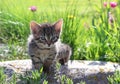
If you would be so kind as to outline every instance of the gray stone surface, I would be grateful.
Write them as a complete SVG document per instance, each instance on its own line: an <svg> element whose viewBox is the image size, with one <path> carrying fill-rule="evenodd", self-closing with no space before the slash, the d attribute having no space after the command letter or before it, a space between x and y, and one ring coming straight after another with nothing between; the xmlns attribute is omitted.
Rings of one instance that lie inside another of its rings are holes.
<svg viewBox="0 0 120 84"><path fill-rule="evenodd" d="M109 62L93 61L85 61L77 60L71 61L71 59L68 63L68 67L67 65L61 66L60 70L60 74L64 74L70 78L74 81L74 84L78 84L77 83L79 84L80 81L85 81L86 83L87 84L108 84L107 76L110 75L112 75L115 71L116 70L120 70L120 64L116 63ZM26 71L30 71L32 68L31 60L16 60L12 61L0 62L0 67L4 67L5 69L5 71L4 71L7 76L8 74L8 77L11 77L12 73L14 73L14 72L22 74L23 73ZM50 83L53 84L55 83Z"/></svg>

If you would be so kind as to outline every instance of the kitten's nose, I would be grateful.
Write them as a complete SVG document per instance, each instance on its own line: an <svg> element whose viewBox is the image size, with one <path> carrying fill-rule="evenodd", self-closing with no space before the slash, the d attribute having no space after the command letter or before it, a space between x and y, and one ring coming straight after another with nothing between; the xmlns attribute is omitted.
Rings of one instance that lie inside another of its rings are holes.
<svg viewBox="0 0 120 84"><path fill-rule="evenodd" d="M49 41L47 43L49 47L51 44L51 42Z"/></svg>

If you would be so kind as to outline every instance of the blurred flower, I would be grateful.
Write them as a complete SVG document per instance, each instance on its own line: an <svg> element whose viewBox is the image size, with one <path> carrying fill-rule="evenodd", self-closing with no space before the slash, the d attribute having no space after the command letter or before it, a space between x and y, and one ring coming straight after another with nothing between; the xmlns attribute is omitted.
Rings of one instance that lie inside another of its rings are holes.
<svg viewBox="0 0 120 84"><path fill-rule="evenodd" d="M79 52L82 50L79 48L76 50Z"/></svg>
<svg viewBox="0 0 120 84"><path fill-rule="evenodd" d="M74 19L77 18L73 15L68 15L68 18L70 19Z"/></svg>
<svg viewBox="0 0 120 84"><path fill-rule="evenodd" d="M37 8L36 6L32 6L28 9L31 10L33 12L34 12L38 9Z"/></svg>
<svg viewBox="0 0 120 84"><path fill-rule="evenodd" d="M110 43L106 43L107 46L110 46Z"/></svg>
<svg viewBox="0 0 120 84"><path fill-rule="evenodd" d="M44 20L44 22L49 22L46 20Z"/></svg>
<svg viewBox="0 0 120 84"><path fill-rule="evenodd" d="M108 15L108 20L111 25L113 25L114 21L114 18L111 12L109 12Z"/></svg>
<svg viewBox="0 0 120 84"><path fill-rule="evenodd" d="M110 2L110 4L111 8L115 8L117 5L117 3L115 2Z"/></svg>
<svg viewBox="0 0 120 84"><path fill-rule="evenodd" d="M90 28L89 24L86 22L85 21L84 26L87 30L88 29Z"/></svg>
<svg viewBox="0 0 120 84"><path fill-rule="evenodd" d="M107 2L105 2L103 3L104 7L107 7Z"/></svg>
<svg viewBox="0 0 120 84"><path fill-rule="evenodd" d="M87 42L86 45L86 47L89 47L92 43L91 42Z"/></svg>

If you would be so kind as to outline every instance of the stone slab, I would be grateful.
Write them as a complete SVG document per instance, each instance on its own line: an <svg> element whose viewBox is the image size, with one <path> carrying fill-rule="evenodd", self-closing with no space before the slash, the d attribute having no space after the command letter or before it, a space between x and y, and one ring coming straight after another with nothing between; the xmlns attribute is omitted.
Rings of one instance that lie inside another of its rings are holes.
<svg viewBox="0 0 120 84"><path fill-rule="evenodd" d="M108 84L107 76L110 75L111 75L116 71L114 70L119 70L120 72L120 64L116 63L109 62L93 61L77 60L70 60L68 63L68 67L67 65L61 66L60 71L61 74L64 74L70 78L74 81L74 84L78 83L79 84L80 81L85 81L86 83L87 84ZM25 60L16 60L10 61L0 62L0 67L5 67L5 74L7 74L9 78L12 74L12 73L16 72L17 73L24 73L26 71L30 71L32 69L32 65L31 60L27 59Z"/></svg>

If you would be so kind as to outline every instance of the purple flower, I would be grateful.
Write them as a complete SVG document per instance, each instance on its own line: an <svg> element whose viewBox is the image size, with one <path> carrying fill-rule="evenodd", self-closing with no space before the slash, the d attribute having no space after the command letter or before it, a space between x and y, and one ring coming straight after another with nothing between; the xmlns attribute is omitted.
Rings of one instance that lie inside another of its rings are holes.
<svg viewBox="0 0 120 84"><path fill-rule="evenodd" d="M115 2L110 2L110 4L111 8L115 8L117 5L117 3Z"/></svg>
<svg viewBox="0 0 120 84"><path fill-rule="evenodd" d="M38 9L37 8L36 6L32 6L28 9L31 10L33 12L34 12Z"/></svg>
<svg viewBox="0 0 120 84"><path fill-rule="evenodd" d="M107 2L105 2L103 3L104 7L107 7Z"/></svg>
<svg viewBox="0 0 120 84"><path fill-rule="evenodd" d="M114 22L114 18L111 12L108 13L109 22L112 23Z"/></svg>

